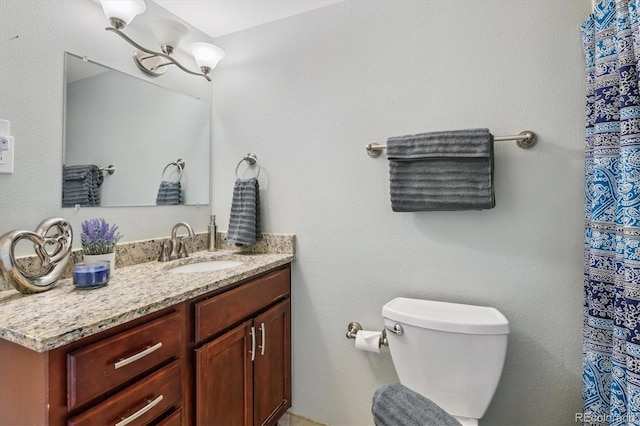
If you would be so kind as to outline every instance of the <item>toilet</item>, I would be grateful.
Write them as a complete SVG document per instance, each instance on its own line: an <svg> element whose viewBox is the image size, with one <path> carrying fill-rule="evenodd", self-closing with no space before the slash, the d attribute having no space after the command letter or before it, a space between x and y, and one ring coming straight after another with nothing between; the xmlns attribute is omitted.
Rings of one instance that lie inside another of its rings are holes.
<svg viewBox="0 0 640 426"><path fill-rule="evenodd" d="M431 400L464 425L478 425L478 421L484 414L492 399L501 375L505 359L509 326L507 319L496 308L399 297L385 304L382 310L392 360L401 383Z"/></svg>

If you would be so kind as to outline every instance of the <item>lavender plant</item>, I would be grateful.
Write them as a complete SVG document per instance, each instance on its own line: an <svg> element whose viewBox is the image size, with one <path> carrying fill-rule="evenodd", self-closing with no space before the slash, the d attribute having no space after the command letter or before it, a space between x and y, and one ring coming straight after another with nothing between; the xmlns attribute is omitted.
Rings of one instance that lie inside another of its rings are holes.
<svg viewBox="0 0 640 426"><path fill-rule="evenodd" d="M83 253L89 255L94 255L112 253L117 243L123 236L118 231L118 225L109 225L104 218L86 219L82 224L81 241Z"/></svg>

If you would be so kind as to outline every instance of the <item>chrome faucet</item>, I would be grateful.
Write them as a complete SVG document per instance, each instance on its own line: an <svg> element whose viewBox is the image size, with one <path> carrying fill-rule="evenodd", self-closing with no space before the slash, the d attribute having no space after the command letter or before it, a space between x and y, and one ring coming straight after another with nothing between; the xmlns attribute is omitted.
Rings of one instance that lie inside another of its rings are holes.
<svg viewBox="0 0 640 426"><path fill-rule="evenodd" d="M177 232L177 231L180 226L184 226L187 230L188 232L188 236L193 236L194 232L191 226L185 222L182 222L178 223L173 226L171 236L172 234L172 241L176 240Z"/></svg>
<svg viewBox="0 0 640 426"><path fill-rule="evenodd" d="M183 236L178 241L177 232L181 226L186 228L189 236L193 236L194 232L191 226L185 222L179 222L173 226L171 233L170 248L164 242L162 246L159 261L164 261L173 260L189 256ZM170 251L170 254L166 253Z"/></svg>

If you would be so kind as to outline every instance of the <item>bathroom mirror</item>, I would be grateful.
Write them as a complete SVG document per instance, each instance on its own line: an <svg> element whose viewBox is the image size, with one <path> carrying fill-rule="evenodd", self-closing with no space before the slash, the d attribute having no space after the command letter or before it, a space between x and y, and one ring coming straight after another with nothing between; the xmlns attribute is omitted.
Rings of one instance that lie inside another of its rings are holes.
<svg viewBox="0 0 640 426"><path fill-rule="evenodd" d="M172 182L180 181L182 192L182 205L209 205L210 105L198 99L168 89L65 52L65 76L63 158L63 192L67 188L66 194L72 193L71 179L65 182L65 166L83 166L114 167L113 175L102 170L102 183L99 187L99 207L155 205L161 181ZM84 199L85 195L76 185L73 190L77 198ZM184 169L181 177L179 166L174 164L178 159L184 160ZM73 207L68 198L62 207Z"/></svg>

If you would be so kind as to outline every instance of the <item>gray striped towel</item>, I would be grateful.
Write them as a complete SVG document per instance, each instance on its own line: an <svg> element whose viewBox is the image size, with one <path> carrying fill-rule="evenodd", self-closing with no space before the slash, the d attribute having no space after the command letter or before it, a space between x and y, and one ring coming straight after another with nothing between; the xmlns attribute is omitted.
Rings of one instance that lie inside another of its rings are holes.
<svg viewBox="0 0 640 426"><path fill-rule="evenodd" d="M176 182L166 181L162 180L159 187L156 199L156 205L177 205L182 204L182 191L180 182Z"/></svg>
<svg viewBox="0 0 640 426"><path fill-rule="evenodd" d="M63 166L62 203L62 207L73 207L77 205L85 207L99 206L101 201L100 187L104 178L103 174L96 165L73 165L73 166Z"/></svg>
<svg viewBox="0 0 640 426"><path fill-rule="evenodd" d="M373 398L372 412L374 420L375 426L461 426L461 424L452 416L431 400L399 383L386 384L377 389Z"/></svg>
<svg viewBox="0 0 640 426"><path fill-rule="evenodd" d="M493 182L493 137L488 129L471 129L429 133L389 138L387 142L387 156L390 167L390 191L392 210L401 212L420 211L489 209L495 207L495 200Z"/></svg>
<svg viewBox="0 0 640 426"><path fill-rule="evenodd" d="M236 179L234 187L227 241L235 242L239 246L251 245L262 239L259 186L257 178L250 178L248 179Z"/></svg>

